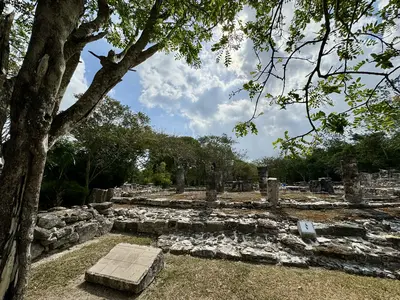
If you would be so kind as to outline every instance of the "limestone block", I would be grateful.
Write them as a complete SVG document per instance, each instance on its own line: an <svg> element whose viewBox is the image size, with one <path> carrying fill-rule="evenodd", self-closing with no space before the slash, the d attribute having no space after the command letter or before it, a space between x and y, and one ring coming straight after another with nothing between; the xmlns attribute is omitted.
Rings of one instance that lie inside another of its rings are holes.
<svg viewBox="0 0 400 300"><path fill-rule="evenodd" d="M94 283L100 284L112 288L123 291L138 293L142 292L154 279L159 272L164 268L164 259L162 251L158 248L122 243L114 247L106 256L102 258L92 267L85 272L85 280Z"/></svg>

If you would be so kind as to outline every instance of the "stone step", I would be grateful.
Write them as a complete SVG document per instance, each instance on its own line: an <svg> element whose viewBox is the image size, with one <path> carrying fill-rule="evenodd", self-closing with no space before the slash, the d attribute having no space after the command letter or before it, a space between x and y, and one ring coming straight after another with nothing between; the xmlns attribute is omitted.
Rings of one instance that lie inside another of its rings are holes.
<svg viewBox="0 0 400 300"><path fill-rule="evenodd" d="M358 239L358 243L348 240L349 244L343 245L333 240L326 239L310 243L306 243L296 236L289 234L280 234L276 236L265 234L243 234L236 232L229 233L196 233L192 234L182 233L160 235L156 245L165 251L175 255L189 255L198 257L234 260L263 264L269 264L305 268L312 266L344 271L348 273L369 276L400 279L399 267L400 263L399 252L389 248L381 249L374 253L374 247L370 248Z"/></svg>

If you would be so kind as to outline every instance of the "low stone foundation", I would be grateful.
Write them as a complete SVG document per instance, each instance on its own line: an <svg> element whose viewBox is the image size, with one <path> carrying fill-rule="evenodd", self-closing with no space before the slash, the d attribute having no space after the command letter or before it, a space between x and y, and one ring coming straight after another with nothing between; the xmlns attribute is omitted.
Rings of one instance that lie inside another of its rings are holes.
<svg viewBox="0 0 400 300"><path fill-rule="evenodd" d="M160 207L179 208L189 209L190 208L196 209L201 208L222 208L267 209L272 207L271 203L264 201L242 201L238 202L219 200L211 202L203 200L171 200L163 198L152 199L147 197L115 197L110 200L117 204L123 204ZM399 206L397 197L389 198L385 199L381 199L378 201L371 201L363 203L351 203L342 201L332 202L326 201L302 202L291 200L281 200L276 206L280 208L290 208L310 210L310 209L319 210L345 208L376 208L395 207Z"/></svg>
<svg viewBox="0 0 400 300"><path fill-rule="evenodd" d="M258 209L234 209L203 207L180 209L159 206L138 206L113 208L111 202L103 202L69 209L58 207L39 214L32 249L34 259L43 254L62 250L78 243L84 242L106 233L113 229L114 232L157 236L157 244L163 251L175 254L188 254L199 257L228 259L300 267L318 266L363 275L400 279L400 220L395 216L382 211L356 209L349 211L347 215L352 217L348 221L313 223L317 236L316 240L302 240L298 234L297 224L298 218L281 212L279 210L269 211ZM369 203L369 208L383 203ZM399 203L386 203L398 208ZM304 208L307 203L296 203ZM327 202L322 205L333 205Z"/></svg>

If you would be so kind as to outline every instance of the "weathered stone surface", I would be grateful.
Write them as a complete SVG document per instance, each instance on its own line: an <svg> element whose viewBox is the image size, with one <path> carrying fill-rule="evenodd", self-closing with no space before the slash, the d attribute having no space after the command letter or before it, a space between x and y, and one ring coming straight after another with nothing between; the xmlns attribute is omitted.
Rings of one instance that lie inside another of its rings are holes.
<svg viewBox="0 0 400 300"><path fill-rule="evenodd" d="M279 239L281 243L297 251L302 252L306 250L307 246L308 245L298 237L291 234L284 234L279 236Z"/></svg>
<svg viewBox="0 0 400 300"><path fill-rule="evenodd" d="M47 229L50 229L54 227L62 227L66 226L66 224L64 220L63 222L60 218L55 215L51 213L40 214L37 222L37 226L40 227Z"/></svg>
<svg viewBox="0 0 400 300"><path fill-rule="evenodd" d="M127 232L134 233L138 232L138 228L139 220L137 219L130 219L132 220L128 220L128 221L125 225L125 231Z"/></svg>
<svg viewBox="0 0 400 300"><path fill-rule="evenodd" d="M98 233L99 235L103 235L109 233L112 229L114 224L114 220L105 218L103 219L105 220L99 221Z"/></svg>
<svg viewBox="0 0 400 300"><path fill-rule="evenodd" d="M49 212L58 211L62 211L68 209L65 207L58 206L56 207L51 208L47 211Z"/></svg>
<svg viewBox="0 0 400 300"><path fill-rule="evenodd" d="M182 165L178 165L177 167L176 174L176 193L178 194L182 194L184 193L185 185L185 171Z"/></svg>
<svg viewBox="0 0 400 300"><path fill-rule="evenodd" d="M44 251L44 247L43 246L35 242L31 244L31 256L32 260L34 260L40 256L43 252Z"/></svg>
<svg viewBox="0 0 400 300"><path fill-rule="evenodd" d="M118 220L118 219L114 221L113 230L117 231L118 232L125 232L126 230L126 224L131 221L127 220Z"/></svg>
<svg viewBox="0 0 400 300"><path fill-rule="evenodd" d="M265 263L276 264L278 261L277 257L274 253L266 252L262 250L256 249L249 247L247 247L241 251L241 254L244 259L250 261L255 261Z"/></svg>
<svg viewBox="0 0 400 300"><path fill-rule="evenodd" d="M279 182L277 178L268 178L267 197L267 201L269 201L271 203L272 207L276 207L278 205L279 201Z"/></svg>
<svg viewBox="0 0 400 300"><path fill-rule="evenodd" d="M85 273L85 280L90 282L99 284L119 290L137 293L141 292L153 281L155 277L164 267L164 258L161 249L152 247L143 246L121 243L114 247L106 256L101 259Z"/></svg>
<svg viewBox="0 0 400 300"><path fill-rule="evenodd" d="M73 227L69 226L62 228L56 231L55 234L58 240L59 239L69 235L73 232Z"/></svg>
<svg viewBox="0 0 400 300"><path fill-rule="evenodd" d="M318 180L320 184L320 188L321 192L324 192L330 194L335 194L333 186L331 179L327 177L322 177L324 178L319 178Z"/></svg>
<svg viewBox="0 0 400 300"><path fill-rule="evenodd" d="M79 235L79 243L85 242L92 239L96 236L99 226L100 225L96 222L89 222L91 223L86 223L80 224L77 226L75 226L75 230Z"/></svg>
<svg viewBox="0 0 400 300"><path fill-rule="evenodd" d="M180 219L182 220L178 220L177 225L177 230L188 231L190 231L192 228L192 221L191 223L190 219Z"/></svg>
<svg viewBox="0 0 400 300"><path fill-rule="evenodd" d="M68 224L74 223L79 221L88 220L93 218L93 214L89 211L86 211L80 208L77 208L73 209L69 209L62 211L58 212L57 215Z"/></svg>
<svg viewBox="0 0 400 300"><path fill-rule="evenodd" d="M363 203L363 198L361 184L358 171L357 162L354 158L349 158L346 160L341 161L342 175L344 190L346 200L352 203Z"/></svg>
<svg viewBox="0 0 400 300"><path fill-rule="evenodd" d="M215 257L217 250L216 252L216 247L206 245L204 246L197 246L192 249L190 253L192 254L190 255L207 258L211 258Z"/></svg>
<svg viewBox="0 0 400 300"><path fill-rule="evenodd" d="M78 242L79 240L79 236L77 232L73 232L67 236L63 236L63 237L58 239L53 243L49 245L49 249L52 250L60 248L65 248L70 246Z"/></svg>
<svg viewBox="0 0 400 300"><path fill-rule="evenodd" d="M241 219L238 224L238 228L237 228L240 232L247 233L255 232L256 226L256 221L250 219L250 220Z"/></svg>
<svg viewBox="0 0 400 300"><path fill-rule="evenodd" d="M318 180L310 180L309 183L309 188L310 192L315 193L320 193L321 191L321 182Z"/></svg>
<svg viewBox="0 0 400 300"><path fill-rule="evenodd" d="M205 224L205 229L203 229L207 232L212 232L223 231L224 229L224 222L218 221L206 221Z"/></svg>
<svg viewBox="0 0 400 300"><path fill-rule="evenodd" d="M89 197L89 203L99 203L106 202L107 196L107 190L102 189L94 188L91 193Z"/></svg>
<svg viewBox="0 0 400 300"><path fill-rule="evenodd" d="M257 232L262 233L266 233L275 232L279 229L278 228L277 222L269 219L258 219L257 222Z"/></svg>
<svg viewBox="0 0 400 300"><path fill-rule="evenodd" d="M47 240L50 236L52 232L50 230L46 229L36 226L34 230L34 239L37 240Z"/></svg>
<svg viewBox="0 0 400 300"><path fill-rule="evenodd" d="M257 167L259 182L259 187L261 195L266 197L267 195L267 188L268 184L267 182L268 174L268 170L267 166L259 166L261 167Z"/></svg>
<svg viewBox="0 0 400 300"><path fill-rule="evenodd" d="M91 203L90 206L100 212L112 207L113 205L113 203L111 202L104 202L100 203Z"/></svg>
<svg viewBox="0 0 400 300"><path fill-rule="evenodd" d="M284 256L279 258L280 262L283 266L293 267L304 268L309 268L308 259L303 257L292 256L288 257Z"/></svg>
<svg viewBox="0 0 400 300"><path fill-rule="evenodd" d="M230 245L224 245L220 247L219 246L216 253L216 257L223 259L234 260L239 260L241 257L240 253L236 250L236 248Z"/></svg>
<svg viewBox="0 0 400 300"><path fill-rule="evenodd" d="M365 237L366 235L366 229L361 225L345 223L325 224L320 223L316 223L315 225L315 229L318 235L322 235L343 236L354 236Z"/></svg>
<svg viewBox="0 0 400 300"><path fill-rule="evenodd" d="M192 243L188 240L184 240L176 243L171 246L170 250L171 254L181 255L184 254L189 254L193 247Z"/></svg>

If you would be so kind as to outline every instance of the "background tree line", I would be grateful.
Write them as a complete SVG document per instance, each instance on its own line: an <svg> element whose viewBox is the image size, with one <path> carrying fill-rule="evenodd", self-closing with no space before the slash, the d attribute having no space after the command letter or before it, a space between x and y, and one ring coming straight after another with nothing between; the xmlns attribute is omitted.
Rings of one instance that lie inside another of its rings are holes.
<svg viewBox="0 0 400 300"><path fill-rule="evenodd" d="M197 138L186 136L176 136L158 132L152 129L149 117L141 113L135 113L114 99L107 97L88 119L73 130L71 135L60 140L49 153L41 190L40 205L43 208L59 205L72 205L85 203L92 188L107 188L119 186L126 182L142 184L152 183L165 188L175 185L179 168L183 169L185 186L206 186L208 176L207 167L215 162L221 172L221 181L244 180L257 181L257 165L268 165L269 176L276 177L282 182L290 184L301 181L307 181L321 177L330 177L334 180L340 181L340 161L346 156L352 153L357 159L360 171L369 172L377 172L381 169L400 169L400 131L390 135L380 132L364 134L354 134L348 142L342 137L332 136L325 139L324 143L310 150L306 155L266 157L250 162L243 153L235 149L235 141L226 135L218 136L205 136Z"/></svg>
<svg viewBox="0 0 400 300"><path fill-rule="evenodd" d="M130 108L107 96L102 104L97 107L89 118L76 127L69 135L58 141L48 154L40 196L40 207L45 208L60 205L68 206L73 205L80 205L86 202L92 188L107 188L121 186L124 182L143 184L152 183L165 188L176 184L178 169L183 169L186 186L204 186L207 180L208 168L213 162L217 165L223 181L238 179L257 180L257 173L255 165L245 161L245 155L234 148L235 141L226 135L218 136L205 136L197 138L186 136L176 136L158 132L152 129L149 117L141 113L132 112Z"/></svg>

